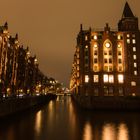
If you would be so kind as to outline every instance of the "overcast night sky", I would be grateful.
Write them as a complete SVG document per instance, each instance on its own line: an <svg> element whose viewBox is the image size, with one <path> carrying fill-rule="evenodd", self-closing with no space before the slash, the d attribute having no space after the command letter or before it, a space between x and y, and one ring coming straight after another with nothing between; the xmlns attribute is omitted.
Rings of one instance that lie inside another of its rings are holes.
<svg viewBox="0 0 140 140"><path fill-rule="evenodd" d="M3 25L7 20L9 27L9 32L13 37L17 32L19 35L19 40L21 45L24 45L24 47L29 46L32 55L36 54L39 62L39 67L42 72L49 77L53 77L60 82L64 82L64 85L69 86L69 82L71 70L72 60L73 62L73 56L76 44L76 37L79 31L81 22L86 30L91 26L93 28L103 28L107 22L108 22L112 29L117 28L117 24L122 15L123 10L126 0L3 0L0 4L1 5L0 12L0 25ZM140 0L127 0L134 14L140 19Z"/></svg>

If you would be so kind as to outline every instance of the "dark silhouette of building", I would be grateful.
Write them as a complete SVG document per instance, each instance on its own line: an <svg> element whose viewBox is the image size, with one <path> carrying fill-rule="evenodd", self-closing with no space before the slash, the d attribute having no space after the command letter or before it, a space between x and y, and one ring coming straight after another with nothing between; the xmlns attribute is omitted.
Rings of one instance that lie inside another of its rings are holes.
<svg viewBox="0 0 140 140"><path fill-rule="evenodd" d="M122 16L121 20L118 23L118 30L111 30L110 26L107 23L103 30L95 30L91 28L87 30L83 30L82 24L80 30L80 31L77 37L77 43L76 50L74 56L74 60L72 66L72 70L70 84L70 88L73 93L78 94L98 96L140 96L140 32L138 26L138 18L134 16L134 15L129 6L127 2L126 2Z"/></svg>

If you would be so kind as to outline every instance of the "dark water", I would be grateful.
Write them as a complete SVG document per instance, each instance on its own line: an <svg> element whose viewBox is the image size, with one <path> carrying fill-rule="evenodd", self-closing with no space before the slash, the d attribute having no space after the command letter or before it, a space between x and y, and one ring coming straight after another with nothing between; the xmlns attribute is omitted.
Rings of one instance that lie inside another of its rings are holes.
<svg viewBox="0 0 140 140"><path fill-rule="evenodd" d="M9 118L0 122L0 140L140 140L140 113L133 112L94 112L84 111L77 107L73 102L70 97L59 96L56 101L51 101L46 105L37 110L27 111L23 113Z"/></svg>

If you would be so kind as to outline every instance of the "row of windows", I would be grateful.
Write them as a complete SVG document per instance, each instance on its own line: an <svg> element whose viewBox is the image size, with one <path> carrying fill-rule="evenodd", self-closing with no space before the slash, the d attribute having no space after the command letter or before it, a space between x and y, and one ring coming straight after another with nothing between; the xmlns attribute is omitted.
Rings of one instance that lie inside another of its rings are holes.
<svg viewBox="0 0 140 140"><path fill-rule="evenodd" d="M103 93L104 91L104 96L113 96L114 94L114 89L115 88L111 87L104 86ZM118 92L119 96L123 96L124 95L124 91L123 87L118 87ZM96 87L92 90L94 91L94 96L99 96L99 91L100 89Z"/></svg>
<svg viewBox="0 0 140 140"><path fill-rule="evenodd" d="M103 77L103 82L106 83L114 83L114 75L111 74L107 75L109 74L104 74ZM117 79L119 84L120 82L120 84L124 83L124 75L122 74L118 74ZM95 83L99 83L99 75L93 75L93 82ZM88 83L89 81L89 76L87 75L85 75L85 83ZM136 82L135 81L131 81L131 86L136 86Z"/></svg>
<svg viewBox="0 0 140 140"><path fill-rule="evenodd" d="M92 37L91 38L95 40L100 39L101 39L101 35L92 35ZM117 34L117 39L120 40L124 39L123 38L123 35L119 34L118 36ZM85 39L86 42L88 40L88 36L86 34ZM130 38L130 34L127 34L126 37L129 38ZM135 34L132 34L132 38L135 38Z"/></svg>
<svg viewBox="0 0 140 140"><path fill-rule="evenodd" d="M114 83L114 75L109 74L111 75L105 74L103 76L103 82L106 83ZM122 74L118 74L118 83L124 83L124 76ZM93 81L94 83L98 83L99 81L99 75L93 75ZM89 76L87 75L85 75L85 83L88 83L89 81Z"/></svg>

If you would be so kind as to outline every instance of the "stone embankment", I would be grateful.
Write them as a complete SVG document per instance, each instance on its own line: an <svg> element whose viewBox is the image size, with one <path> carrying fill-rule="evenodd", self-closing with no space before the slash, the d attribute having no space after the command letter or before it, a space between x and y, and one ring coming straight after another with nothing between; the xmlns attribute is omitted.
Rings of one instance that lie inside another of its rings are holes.
<svg viewBox="0 0 140 140"><path fill-rule="evenodd" d="M72 97L78 105L82 107L82 108L96 110L125 110L132 111L136 110L139 111L140 109L140 97L114 97L112 96L108 97L110 96L98 97L93 96L79 95L74 95L73 93Z"/></svg>
<svg viewBox="0 0 140 140"><path fill-rule="evenodd" d="M50 101L51 100L56 99L57 96L54 94L46 94L48 95L33 96L17 97L19 98L15 97L11 98L6 98L0 99L0 117L5 117L5 116L13 114L18 112L21 111L31 108L35 106L40 106L38 105L44 104Z"/></svg>

